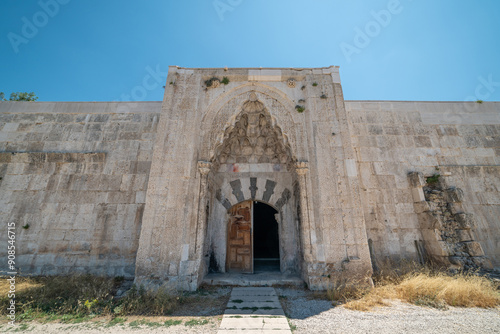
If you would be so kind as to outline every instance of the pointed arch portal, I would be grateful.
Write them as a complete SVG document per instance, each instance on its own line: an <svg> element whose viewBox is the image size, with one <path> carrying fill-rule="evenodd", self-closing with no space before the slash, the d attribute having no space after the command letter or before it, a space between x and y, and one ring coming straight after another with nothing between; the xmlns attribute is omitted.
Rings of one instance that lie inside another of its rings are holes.
<svg viewBox="0 0 500 334"><path fill-rule="evenodd" d="M273 119L273 114L260 99L256 92L250 91L235 114L234 121L223 130L222 140L213 150L214 154L210 160L213 172L210 177L208 196L216 204L207 212L208 220L207 248L209 272L229 272L252 273L264 271L280 271L284 273L300 273L300 251L299 228L300 230L298 183L295 165L296 160L289 142L279 125Z"/></svg>
<svg viewBox="0 0 500 334"><path fill-rule="evenodd" d="M154 286L164 285L182 289L195 290L208 275L242 277L226 273L236 267L257 274L243 278L261 283L257 270L261 264L279 264L279 282L286 276L300 276L312 289L325 288L340 274L362 279L372 272L360 191L361 166L353 146L348 114L345 107L337 67L310 69L192 69L169 67L168 81L173 83L166 88L161 113L156 130L151 130L155 137L145 201L137 204L145 205L136 259L136 283ZM250 203L248 213L231 212L233 206L244 202ZM229 84L208 86L205 81L227 76ZM305 112L296 112L296 101L308 102ZM234 252L227 241L238 238L242 244ZM236 221L243 222L242 229L230 230ZM259 233L259 214L266 217ZM268 212L268 205L276 210Z"/></svg>

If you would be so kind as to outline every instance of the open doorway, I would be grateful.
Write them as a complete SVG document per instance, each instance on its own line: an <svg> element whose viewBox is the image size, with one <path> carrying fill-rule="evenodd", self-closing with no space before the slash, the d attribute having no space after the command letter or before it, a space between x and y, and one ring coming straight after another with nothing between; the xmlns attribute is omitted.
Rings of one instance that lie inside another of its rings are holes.
<svg viewBox="0 0 500 334"><path fill-rule="evenodd" d="M275 218L276 210L272 207L264 203L256 201L253 207L253 220L254 234L253 238L254 268L254 273L265 271L280 271L279 239L278 224Z"/></svg>

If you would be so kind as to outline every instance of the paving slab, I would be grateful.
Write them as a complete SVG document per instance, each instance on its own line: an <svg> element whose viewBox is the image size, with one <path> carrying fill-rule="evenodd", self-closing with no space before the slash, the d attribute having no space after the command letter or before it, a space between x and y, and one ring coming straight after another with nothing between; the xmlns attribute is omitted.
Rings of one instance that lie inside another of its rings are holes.
<svg viewBox="0 0 500 334"><path fill-rule="evenodd" d="M284 312L281 308L279 309L226 309L225 314L230 315L264 315L281 316L285 316Z"/></svg>
<svg viewBox="0 0 500 334"><path fill-rule="evenodd" d="M281 308L281 304L277 301L245 301L240 303L236 303L231 301L228 303L226 308L230 309L231 308L237 308L241 309L248 308L259 307L259 308L263 307L270 308L268 307L275 308Z"/></svg>
<svg viewBox="0 0 500 334"><path fill-rule="evenodd" d="M225 313L217 334L255 333L292 334L289 325L274 288L264 287L245 287L241 288L233 288Z"/></svg>
<svg viewBox="0 0 500 334"><path fill-rule="evenodd" d="M286 317L272 318L267 318L261 317L255 318L246 317L242 318L224 318L221 323L220 329L232 329L236 328L255 329L289 329L289 325Z"/></svg>
<svg viewBox="0 0 500 334"><path fill-rule="evenodd" d="M277 329L279 330L220 330L219 329L218 334L290 334L292 330L281 330Z"/></svg>
<svg viewBox="0 0 500 334"><path fill-rule="evenodd" d="M278 296L265 296L267 295L261 296L262 295L256 296L257 295L251 296L247 295L244 295L240 296L236 296L235 299L230 299L230 303L231 302L235 300L246 302L251 301L251 302L256 301L269 302L267 301L274 302L279 301Z"/></svg>
<svg viewBox="0 0 500 334"><path fill-rule="evenodd" d="M231 296L277 296L276 292L275 292L274 288L266 288L251 287L247 288L233 288L234 292L232 292ZM239 289L236 291L234 291L235 289Z"/></svg>

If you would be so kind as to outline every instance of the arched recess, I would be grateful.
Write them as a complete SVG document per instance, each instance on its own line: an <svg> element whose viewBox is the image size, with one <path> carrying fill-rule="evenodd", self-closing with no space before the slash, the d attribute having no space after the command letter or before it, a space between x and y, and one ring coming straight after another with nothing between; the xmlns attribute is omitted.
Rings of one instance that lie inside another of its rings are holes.
<svg viewBox="0 0 500 334"><path fill-rule="evenodd" d="M234 123L226 128L222 137L220 144L216 145L212 159L213 164L216 169L222 164L233 164L237 163L252 164L263 164L267 163L276 164L283 164L291 166L296 161L296 157L292 153L291 147L287 137L273 119L271 115L262 102L258 100L256 93L251 91L247 101L242 104L241 111L234 118Z"/></svg>
<svg viewBox="0 0 500 334"><path fill-rule="evenodd" d="M226 272L229 211L235 204L247 201L261 201L277 209L277 220L279 225L280 251L280 270L285 273L300 272L300 232L297 188L298 188L297 174L295 170L296 157L291 138L296 138L296 130L292 118L282 104L267 95L255 91L253 86L248 86L248 90L237 94L211 118L205 115L205 124L212 123L210 143L208 137L199 144L205 146L207 160L211 161L212 171L208 177L207 201L211 204L207 213L207 232L205 242L206 268L221 272ZM289 128L288 134L293 133L293 136L286 136L286 131L281 128L282 124ZM276 113L276 108L282 108L281 112ZM281 124L281 118L286 120ZM221 124L220 119L226 120Z"/></svg>
<svg viewBox="0 0 500 334"><path fill-rule="evenodd" d="M283 135L290 147L293 155L298 161L307 160L306 153L303 147L307 147L303 133L299 128L301 126L300 122L303 115L296 113L294 102L288 98L286 94L276 88L256 82L244 84L222 94L208 107L202 120L199 156L200 160L211 161L215 155L215 151L216 147L222 144L227 128L231 128L237 122L236 118L245 103L249 100L252 93L256 95L257 100L261 102L270 114L273 125L277 125L282 131Z"/></svg>

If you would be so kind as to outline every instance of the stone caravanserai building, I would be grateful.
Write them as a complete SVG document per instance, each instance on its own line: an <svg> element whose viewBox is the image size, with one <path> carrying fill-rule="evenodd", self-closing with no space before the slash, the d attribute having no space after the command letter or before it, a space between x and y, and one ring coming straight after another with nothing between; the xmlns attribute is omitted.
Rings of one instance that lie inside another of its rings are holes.
<svg viewBox="0 0 500 334"><path fill-rule="evenodd" d="M366 279L387 259L431 260L450 267L500 269L500 102L344 101L338 68L227 69L170 67L163 102L0 102L0 220L5 228L10 221L16 223L16 265L21 274L53 275L85 272L134 278L137 284L195 290L207 275L279 270L284 277L297 276L312 289L324 289L340 276L354 279ZM1 233L1 244L7 245L7 233ZM0 251L7 257L7 246Z"/></svg>

